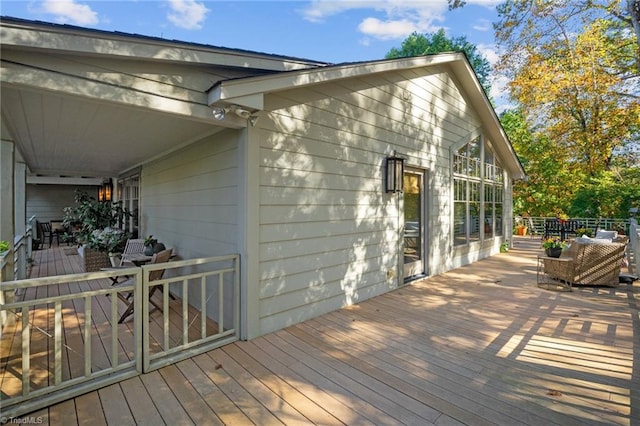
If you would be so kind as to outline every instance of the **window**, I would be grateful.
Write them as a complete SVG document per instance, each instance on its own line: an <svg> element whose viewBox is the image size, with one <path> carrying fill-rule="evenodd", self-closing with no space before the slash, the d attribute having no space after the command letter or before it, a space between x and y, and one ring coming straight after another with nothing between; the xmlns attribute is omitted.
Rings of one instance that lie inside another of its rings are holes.
<svg viewBox="0 0 640 426"><path fill-rule="evenodd" d="M499 165L489 145L485 143L478 137L455 152L453 160L454 186L454 215L453 230L454 244L459 245L503 235L503 170Z"/></svg>
<svg viewBox="0 0 640 426"><path fill-rule="evenodd" d="M123 202L123 207L131 212L132 216L126 220L122 227L124 229L132 233L134 238L139 238L139 176L140 175L136 174L118 180L118 186L119 194L118 199Z"/></svg>

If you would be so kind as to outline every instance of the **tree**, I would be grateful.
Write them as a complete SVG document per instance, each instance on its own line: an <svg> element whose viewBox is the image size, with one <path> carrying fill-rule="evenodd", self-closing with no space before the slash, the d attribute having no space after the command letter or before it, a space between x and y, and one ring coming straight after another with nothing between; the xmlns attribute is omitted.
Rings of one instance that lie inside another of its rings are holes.
<svg viewBox="0 0 640 426"><path fill-rule="evenodd" d="M571 154L566 164L575 173L584 172L593 177L601 171L610 169L616 151L638 142L640 138L640 100L627 93L627 83L611 71L619 60L624 47L619 45L620 41L610 37L608 20L595 20L582 33L570 38L550 41L543 45L527 47L520 66L515 69L510 87L512 96L520 105L528 120L563 150Z"/></svg>
<svg viewBox="0 0 640 426"><path fill-rule="evenodd" d="M635 34L635 54L630 58L635 65L637 74L640 70L640 0L559 0L553 1L525 0L507 0L497 8L503 20L494 25L498 39L518 41L518 44L524 44L532 40L538 41L545 37L551 39L557 36L571 25L571 21L590 22L598 18L603 18L617 20L624 34L626 29ZM466 6L466 0L448 0L450 10ZM634 37L624 36L632 41Z"/></svg>
<svg viewBox="0 0 640 426"><path fill-rule="evenodd" d="M522 164L528 180L516 182L513 187L514 211L519 213L534 216L552 216L566 213L569 209L573 198L572 189L580 184L582 177L573 173L561 164L567 161L568 155L543 134L536 133L532 131L521 110L507 110L501 114L500 120Z"/></svg>
<svg viewBox="0 0 640 426"><path fill-rule="evenodd" d="M510 93L519 110L502 115L501 120L529 177L528 182L517 183L514 188L514 202L516 209L536 215L567 213L575 216L592 215L627 216L629 207L640 202L639 176L640 136L640 50L638 42L638 18L640 14L640 0L561 0L549 1L527 0L507 0L498 7L501 20L494 26L503 54L497 68L511 78ZM463 7L464 1L450 0L450 7Z"/></svg>
<svg viewBox="0 0 640 426"><path fill-rule="evenodd" d="M490 88L490 80L491 66L487 59L477 50L476 46L466 40L464 36L449 38L446 36L444 30L440 29L436 33L426 34L419 34L414 32L403 41L400 48L392 48L384 57L388 59L405 57L420 56L451 51L464 52L469 60L486 94L489 94Z"/></svg>

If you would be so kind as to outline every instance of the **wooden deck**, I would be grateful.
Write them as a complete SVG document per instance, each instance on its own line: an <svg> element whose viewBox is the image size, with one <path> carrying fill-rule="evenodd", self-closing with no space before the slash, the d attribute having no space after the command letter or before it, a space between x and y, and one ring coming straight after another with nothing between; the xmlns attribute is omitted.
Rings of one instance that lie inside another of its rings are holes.
<svg viewBox="0 0 640 426"><path fill-rule="evenodd" d="M539 252L539 240L516 237L514 250L413 284L384 295L247 342L234 343L151 373L136 377L31 414L21 420L56 425L198 424L260 425L285 424L358 425L362 424L527 425L640 424L640 320L638 308L639 282L614 288L584 287L565 294L536 287L536 257Z"/></svg>

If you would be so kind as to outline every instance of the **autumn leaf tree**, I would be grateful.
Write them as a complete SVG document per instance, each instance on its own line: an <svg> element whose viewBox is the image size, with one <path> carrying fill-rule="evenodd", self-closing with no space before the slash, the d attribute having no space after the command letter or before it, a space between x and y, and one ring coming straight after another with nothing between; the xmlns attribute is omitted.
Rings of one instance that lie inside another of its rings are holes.
<svg viewBox="0 0 640 426"><path fill-rule="evenodd" d="M500 22L493 24L502 55L496 70L510 78L510 95L516 106L520 123L526 130L509 135L525 167L530 181L516 185L514 192L516 208L535 211L535 215L549 215L560 212L575 216L594 215L626 216L629 205L640 205L640 189L637 178L640 161L640 46L638 39L640 0L561 0L549 1L527 0L508 0L498 6ZM451 0L449 5L460 6L462 2ZM503 121L505 128L514 123ZM515 118L508 115L503 120Z"/></svg>

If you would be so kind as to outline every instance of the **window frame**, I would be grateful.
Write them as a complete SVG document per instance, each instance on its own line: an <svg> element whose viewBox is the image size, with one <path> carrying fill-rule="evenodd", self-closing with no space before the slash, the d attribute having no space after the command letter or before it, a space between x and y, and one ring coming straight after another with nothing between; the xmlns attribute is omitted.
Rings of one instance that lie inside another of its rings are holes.
<svg viewBox="0 0 640 426"><path fill-rule="evenodd" d="M504 236L504 208L505 180L504 171L489 141L481 135L476 135L470 141L456 149L452 149L452 201L453 205L451 233L455 248Z"/></svg>

